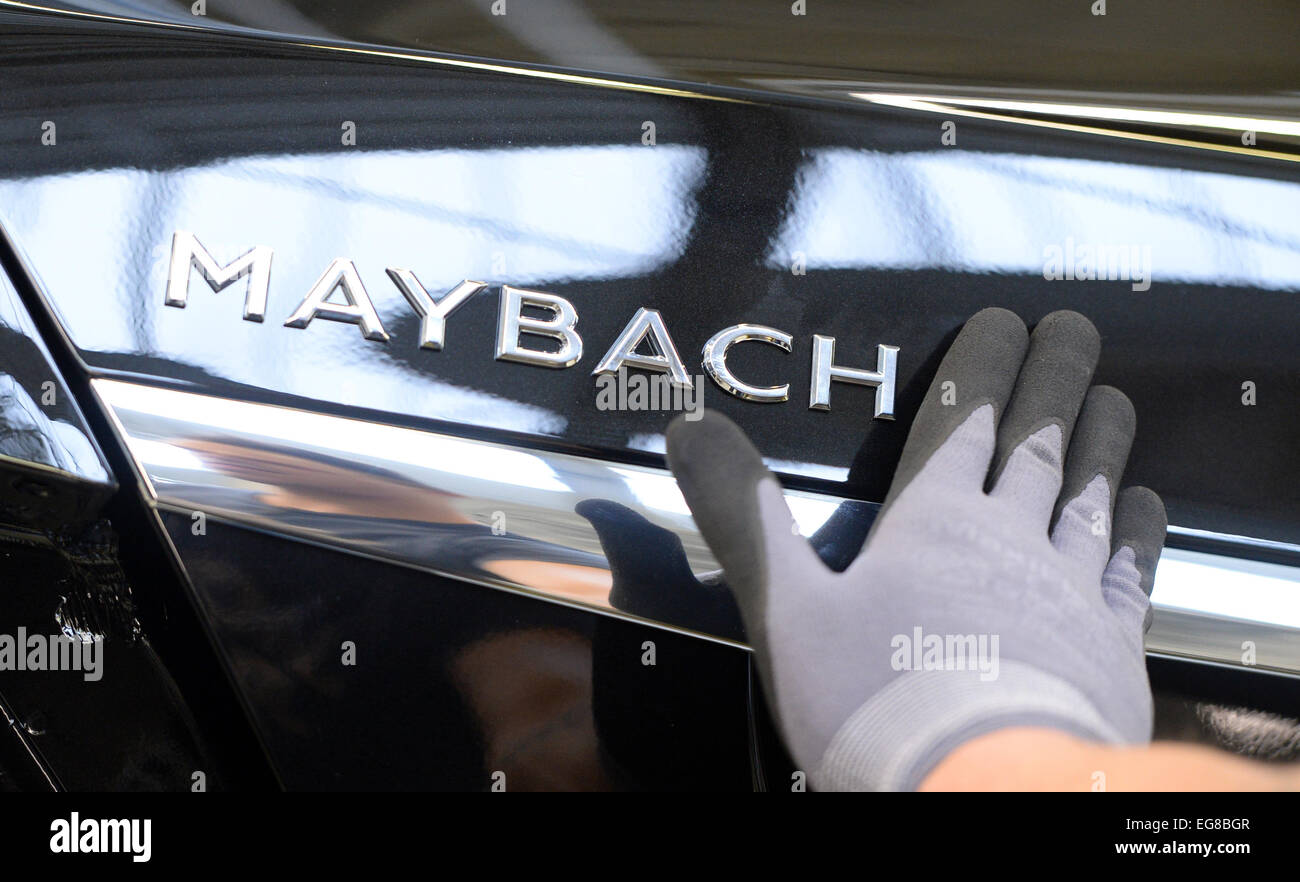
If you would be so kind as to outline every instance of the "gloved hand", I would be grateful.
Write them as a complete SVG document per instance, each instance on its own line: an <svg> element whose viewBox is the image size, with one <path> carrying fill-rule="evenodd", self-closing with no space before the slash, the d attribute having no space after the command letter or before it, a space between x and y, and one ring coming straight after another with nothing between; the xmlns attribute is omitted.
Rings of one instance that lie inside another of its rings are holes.
<svg viewBox="0 0 1300 882"><path fill-rule="evenodd" d="M1150 490L1134 487L1115 495L1134 433L1134 411L1126 396L1111 387L1089 387L1099 350L1099 333L1076 312L1051 313L1028 335L1022 320L1004 309L986 309L969 320L945 357L918 412L882 510L858 558L842 574L829 570L797 530L777 482L738 427L712 411L696 422L676 420L667 431L668 459L686 499L736 598L769 701L791 753L818 789L914 789L946 753L973 737L1007 726L1043 726L1112 744L1150 741L1153 705L1142 652L1151 585L1165 530L1164 506Z"/></svg>

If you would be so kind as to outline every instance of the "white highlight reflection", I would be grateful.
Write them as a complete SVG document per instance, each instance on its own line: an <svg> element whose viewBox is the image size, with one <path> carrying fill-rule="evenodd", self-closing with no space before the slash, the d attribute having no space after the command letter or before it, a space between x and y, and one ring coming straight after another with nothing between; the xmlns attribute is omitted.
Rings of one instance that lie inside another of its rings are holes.
<svg viewBox="0 0 1300 882"><path fill-rule="evenodd" d="M611 278L648 273L679 255L694 220L694 192L705 170L703 148L669 145L648 149L638 144L481 150L377 151L243 157L200 167L153 171L118 169L0 181L4 221L25 249L75 345L92 351L154 354L230 380L338 403L531 433L559 434L568 419L548 408L436 379L443 353L415 352L429 372L411 370L390 354L393 347L416 347L416 340L395 338L388 347L363 340L355 326L320 320L300 332L279 327L332 258L351 257L386 327L413 313L384 271L393 265L412 269L429 290L441 293L467 277L537 288L579 278ZM218 261L226 262L259 243L274 249L266 323L241 321L242 283L214 295L195 277L186 309L163 307L171 234L178 229L192 230ZM68 243L76 242L76 259L69 259ZM447 335L458 336L454 316Z"/></svg>
<svg viewBox="0 0 1300 882"><path fill-rule="evenodd" d="M818 151L797 186L794 208L768 256L769 266L790 267L796 252L804 253L808 269L937 269L1042 275L1045 248L1077 242L1151 246L1153 282L1248 286L1278 290L1300 290L1300 187L1292 182L1190 170L1046 156L948 151L893 153L835 148Z"/></svg>
<svg viewBox="0 0 1300 882"><path fill-rule="evenodd" d="M1165 549L1158 565L1151 601L1157 605L1218 616L1268 623L1300 630L1300 568L1177 549Z"/></svg>

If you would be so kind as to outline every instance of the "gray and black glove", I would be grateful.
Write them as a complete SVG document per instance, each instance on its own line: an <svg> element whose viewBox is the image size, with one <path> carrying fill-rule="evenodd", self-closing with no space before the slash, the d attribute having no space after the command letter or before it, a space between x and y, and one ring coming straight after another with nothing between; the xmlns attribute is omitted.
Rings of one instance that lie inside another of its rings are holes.
<svg viewBox="0 0 1300 882"><path fill-rule="evenodd" d="M1043 726L1108 743L1142 743L1151 740L1152 700L1144 663L1143 634L1149 622L1149 593L1166 526L1163 504L1144 487L1116 493L1135 430L1129 399L1112 387L1088 387L1099 353L1099 334L1087 319L1073 311L1049 314L1029 336L1021 319L1004 309L986 309L969 320L945 357L919 410L882 510L858 558L842 574L831 571L798 532L778 484L738 427L712 411L695 423L678 419L668 430L668 459L691 510L737 599L767 695L792 755L819 789L913 789L954 746L1006 726Z"/></svg>

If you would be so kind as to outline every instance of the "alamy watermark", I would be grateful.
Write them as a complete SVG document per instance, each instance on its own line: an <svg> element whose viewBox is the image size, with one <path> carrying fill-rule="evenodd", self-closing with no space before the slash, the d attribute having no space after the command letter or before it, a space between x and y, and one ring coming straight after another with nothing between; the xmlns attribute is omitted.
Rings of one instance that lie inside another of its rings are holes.
<svg viewBox="0 0 1300 882"><path fill-rule="evenodd" d="M1088 280L1131 281L1133 291L1148 291L1151 286L1151 245L1103 243L1076 243L1072 237L1067 237L1063 245L1054 243L1044 247L1043 277L1047 280Z"/></svg>
<svg viewBox="0 0 1300 882"><path fill-rule="evenodd" d="M674 383L668 374L647 375L640 373L629 374L625 367L614 373L604 373L597 376L596 408L602 411L682 411L687 421L697 421L703 417L703 397L704 375L696 375L689 386Z"/></svg>
<svg viewBox="0 0 1300 882"><path fill-rule="evenodd" d="M81 818L78 812L71 812L68 819L57 818L50 823L50 851L55 854L102 853L131 855L133 862L148 862L151 858L151 819L111 819Z"/></svg>
<svg viewBox="0 0 1300 882"><path fill-rule="evenodd" d="M91 639L81 639L63 635L28 634L25 628L19 627L15 635L0 634L0 671L82 671L85 682L97 682L103 677L103 638L97 635Z"/></svg>
<svg viewBox="0 0 1300 882"><path fill-rule="evenodd" d="M999 635L975 634L925 634L918 625L911 634L896 634L891 639L891 668L896 671L977 671L982 682L997 680L1000 670Z"/></svg>

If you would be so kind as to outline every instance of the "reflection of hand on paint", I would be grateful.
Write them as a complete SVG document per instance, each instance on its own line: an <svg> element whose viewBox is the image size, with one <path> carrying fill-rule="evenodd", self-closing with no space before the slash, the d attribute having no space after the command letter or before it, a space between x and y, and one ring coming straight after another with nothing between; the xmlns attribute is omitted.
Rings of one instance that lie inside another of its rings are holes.
<svg viewBox="0 0 1300 882"><path fill-rule="evenodd" d="M611 500L589 499L577 504L575 511L590 521L597 533L614 578L609 604L619 610L654 621L729 639L744 640L744 633L738 609L719 572L697 577L691 570L680 538L629 508ZM827 566L839 571L856 556L874 516L874 505L845 500L809 540Z"/></svg>
<svg viewBox="0 0 1300 882"><path fill-rule="evenodd" d="M691 571L680 539L669 530L659 527L628 507L606 499L588 499L579 503L574 510L588 520L596 531L609 564L613 579L608 601L613 608L654 621L718 636L740 640L743 634L736 605L725 587L715 582L701 582Z"/></svg>

